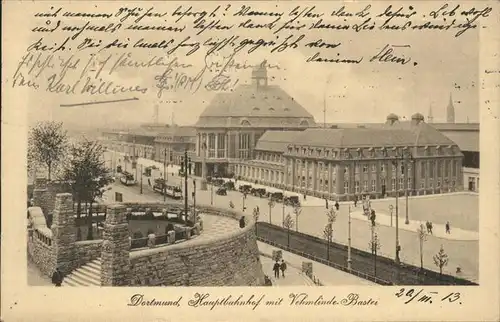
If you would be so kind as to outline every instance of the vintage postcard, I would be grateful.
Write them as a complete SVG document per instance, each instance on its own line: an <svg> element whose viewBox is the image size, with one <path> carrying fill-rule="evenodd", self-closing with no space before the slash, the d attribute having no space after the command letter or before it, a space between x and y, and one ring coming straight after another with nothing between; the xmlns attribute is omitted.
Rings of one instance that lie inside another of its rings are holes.
<svg viewBox="0 0 500 322"><path fill-rule="evenodd" d="M99 321L279 321L283 320L396 321L499 321L500 122L499 118L500 68L499 1L350 1L229 1L6 1L2 2L2 143L1 318L6 321L94 320Z"/></svg>

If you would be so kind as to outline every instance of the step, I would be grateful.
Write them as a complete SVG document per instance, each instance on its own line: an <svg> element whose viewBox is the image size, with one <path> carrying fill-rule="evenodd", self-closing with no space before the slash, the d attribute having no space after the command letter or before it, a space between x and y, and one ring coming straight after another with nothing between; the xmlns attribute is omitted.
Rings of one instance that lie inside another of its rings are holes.
<svg viewBox="0 0 500 322"><path fill-rule="evenodd" d="M67 278L75 282L81 286L101 286L100 280L98 281L88 278L84 275L82 275L77 272L74 272L67 277Z"/></svg>
<svg viewBox="0 0 500 322"><path fill-rule="evenodd" d="M83 267L79 269L73 272L73 273L77 272L79 274L84 275L89 279L93 280L100 281L100 276L101 276L100 272L95 273L97 272L96 271L88 269L87 267Z"/></svg>
<svg viewBox="0 0 500 322"><path fill-rule="evenodd" d="M99 265L93 265L89 263L77 269L87 268L85 269L89 269L87 270L94 272L95 274L100 275L101 273L101 266Z"/></svg>
<svg viewBox="0 0 500 322"><path fill-rule="evenodd" d="M99 262L93 261L88 263L81 267L89 267L96 270L101 271L101 263Z"/></svg>
<svg viewBox="0 0 500 322"><path fill-rule="evenodd" d="M84 275L81 271L77 270L72 273L73 277L75 277L82 281L83 281L88 284L97 285L101 286L100 285L100 275L98 278L93 276L89 276L85 274Z"/></svg>
<svg viewBox="0 0 500 322"><path fill-rule="evenodd" d="M66 283L76 287L89 286L89 285L87 282L83 281L77 277L75 277L72 273L65 278L63 283L66 282Z"/></svg>
<svg viewBox="0 0 500 322"><path fill-rule="evenodd" d="M62 286L78 287L83 286L78 284L77 283L70 279L66 278L63 281Z"/></svg>

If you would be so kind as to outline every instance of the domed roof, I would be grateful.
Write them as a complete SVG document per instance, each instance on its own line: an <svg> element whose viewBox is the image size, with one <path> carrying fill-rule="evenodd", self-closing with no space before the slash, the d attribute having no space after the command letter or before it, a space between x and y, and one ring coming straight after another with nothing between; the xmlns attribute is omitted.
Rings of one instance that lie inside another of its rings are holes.
<svg viewBox="0 0 500 322"><path fill-rule="evenodd" d="M395 115L397 114L391 113L387 116L387 120L392 120L396 121L399 120L399 116Z"/></svg>
<svg viewBox="0 0 500 322"><path fill-rule="evenodd" d="M413 114L411 118L412 120L416 120L423 121L425 119L423 115L419 113L414 113L416 114Z"/></svg>

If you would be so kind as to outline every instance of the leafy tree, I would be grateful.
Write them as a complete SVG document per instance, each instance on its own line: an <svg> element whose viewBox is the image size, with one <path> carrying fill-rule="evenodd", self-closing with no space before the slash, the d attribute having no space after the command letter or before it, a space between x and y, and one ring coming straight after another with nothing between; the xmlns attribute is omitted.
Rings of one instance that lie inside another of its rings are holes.
<svg viewBox="0 0 500 322"><path fill-rule="evenodd" d="M40 122L30 130L28 138L28 171L36 170L37 165L43 164L46 168L48 173L48 180L50 180L53 172L59 164L65 157L68 145L68 140L67 133L63 128L63 123L49 121L44 122Z"/></svg>
<svg viewBox="0 0 500 322"><path fill-rule="evenodd" d="M302 211L302 208L299 206L295 206L293 210L293 212L295 215L296 221L295 219L296 224L295 226L296 228L297 233L298 231L298 218L300 215Z"/></svg>
<svg viewBox="0 0 500 322"><path fill-rule="evenodd" d="M284 228L288 229L287 230L287 239L288 245L286 246L290 247L290 230L294 225L294 221L290 214L287 214L283 223Z"/></svg>
<svg viewBox="0 0 500 322"><path fill-rule="evenodd" d="M274 208L275 205L275 201L270 197L268 202L269 210L269 223L272 224L271 216L272 208Z"/></svg>
<svg viewBox="0 0 500 322"><path fill-rule="evenodd" d="M423 270L423 247L424 243L427 239L427 233L425 229L423 224L422 223L417 231L418 239L419 237L420 254L421 270Z"/></svg>
<svg viewBox="0 0 500 322"><path fill-rule="evenodd" d="M447 266L448 262L448 256L445 252L445 251L442 244L439 251L434 257L433 257L435 265L439 268L440 272L441 276L442 275L442 271L445 266Z"/></svg>
<svg viewBox="0 0 500 322"><path fill-rule="evenodd" d="M330 251L330 245L332 241L333 237L333 226L332 222L328 222L330 223L327 223L324 229L323 234L324 237L327 241L327 261L329 261Z"/></svg>
<svg viewBox="0 0 500 322"><path fill-rule="evenodd" d="M107 168L103 157L104 149L102 145L94 141L84 140L71 146L67 162L62 176L64 180L70 182L72 189L74 198L77 203L77 218L80 218L81 212L81 203L86 202L90 203L90 207L87 218L88 224L88 231L87 240L93 239L92 228L92 205L98 197L102 197L106 186L112 182L111 173L111 169Z"/></svg>

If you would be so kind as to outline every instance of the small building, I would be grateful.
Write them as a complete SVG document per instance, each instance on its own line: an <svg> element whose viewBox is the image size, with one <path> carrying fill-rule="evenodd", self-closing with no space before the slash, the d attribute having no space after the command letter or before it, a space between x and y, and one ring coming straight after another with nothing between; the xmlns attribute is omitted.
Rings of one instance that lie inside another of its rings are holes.
<svg viewBox="0 0 500 322"><path fill-rule="evenodd" d="M174 125L158 134L154 140L155 158L154 160L158 162L164 162L171 164L181 164L185 151L188 151L190 157L194 153L196 144L196 131L194 127L190 126L180 126Z"/></svg>

